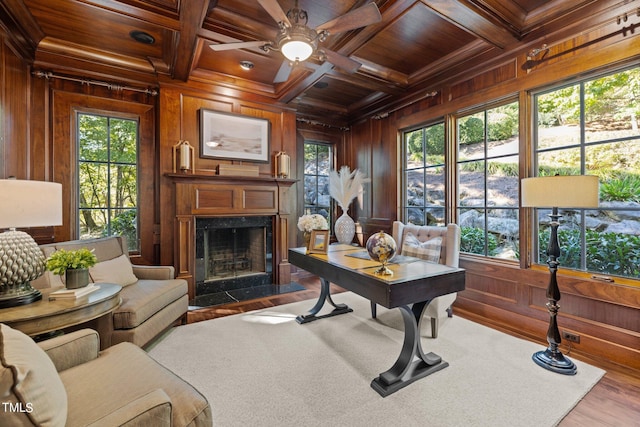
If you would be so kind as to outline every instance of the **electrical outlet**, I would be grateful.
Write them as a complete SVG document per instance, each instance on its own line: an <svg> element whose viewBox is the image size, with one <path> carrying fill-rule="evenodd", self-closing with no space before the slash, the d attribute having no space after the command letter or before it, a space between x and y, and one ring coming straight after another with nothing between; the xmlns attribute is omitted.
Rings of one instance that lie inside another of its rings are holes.
<svg viewBox="0 0 640 427"><path fill-rule="evenodd" d="M580 335L576 334L566 331L562 331L562 338L568 341L570 341L576 343L580 343Z"/></svg>

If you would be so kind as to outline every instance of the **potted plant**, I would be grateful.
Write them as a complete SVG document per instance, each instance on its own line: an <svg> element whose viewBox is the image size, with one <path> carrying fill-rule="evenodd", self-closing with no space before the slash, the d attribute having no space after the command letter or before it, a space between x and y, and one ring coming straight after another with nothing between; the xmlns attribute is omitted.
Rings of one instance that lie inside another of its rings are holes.
<svg viewBox="0 0 640 427"><path fill-rule="evenodd" d="M58 250L52 254L46 261L46 268L53 273L59 275L65 274L65 283L67 288L72 289L80 288L86 286L89 282L89 275L88 268L97 264L97 258L93 252L86 248L79 248L81 249L68 251L63 249Z"/></svg>

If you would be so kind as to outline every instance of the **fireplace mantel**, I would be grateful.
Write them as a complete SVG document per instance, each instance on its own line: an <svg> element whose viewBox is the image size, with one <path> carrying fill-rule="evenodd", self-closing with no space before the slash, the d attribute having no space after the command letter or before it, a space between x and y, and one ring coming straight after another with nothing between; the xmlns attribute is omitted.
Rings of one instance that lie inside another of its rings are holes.
<svg viewBox="0 0 640 427"><path fill-rule="evenodd" d="M257 177L181 174L166 174L175 183L175 210L176 214L175 225L175 265L178 277L183 278L189 283L189 298L195 298L195 221L197 217L236 216L245 216L266 215L274 217L273 230L273 238L274 284L289 284L291 280L291 267L287 259L289 246L290 227L296 225L290 221L296 207L291 205L293 199L290 195L291 187L297 180L268 177Z"/></svg>

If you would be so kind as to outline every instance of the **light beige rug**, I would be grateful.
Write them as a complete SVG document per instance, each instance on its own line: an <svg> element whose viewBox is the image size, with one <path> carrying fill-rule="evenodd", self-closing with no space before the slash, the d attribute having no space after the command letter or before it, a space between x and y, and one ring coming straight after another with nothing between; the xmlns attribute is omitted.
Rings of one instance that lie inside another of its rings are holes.
<svg viewBox="0 0 640 427"><path fill-rule="evenodd" d="M392 366L398 355L403 341L402 320L399 310L387 310L378 306L378 319L371 319L368 301L348 291L333 297L334 301L347 303L355 312L301 325L295 322L295 316L306 313L314 304L313 300L177 327L149 350L150 355L199 389L211 403L215 426L493 426L552 426L557 424L601 378L605 371L573 359L579 371L575 376L560 375L540 368L530 359L533 353L544 348L537 344L516 338L455 316L442 321L438 339L427 338L429 331L423 331L423 350L440 355L450 366L383 398L370 387L371 380Z"/></svg>

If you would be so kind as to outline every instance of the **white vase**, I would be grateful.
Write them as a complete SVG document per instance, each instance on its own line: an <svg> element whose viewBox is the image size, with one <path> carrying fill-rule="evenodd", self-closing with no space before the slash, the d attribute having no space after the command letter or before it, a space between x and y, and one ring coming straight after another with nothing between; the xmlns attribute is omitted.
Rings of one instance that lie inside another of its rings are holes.
<svg viewBox="0 0 640 427"><path fill-rule="evenodd" d="M343 214L336 220L334 229L335 233L338 243L345 244L351 244L355 235L355 223L352 218L348 215L346 211L343 211Z"/></svg>

